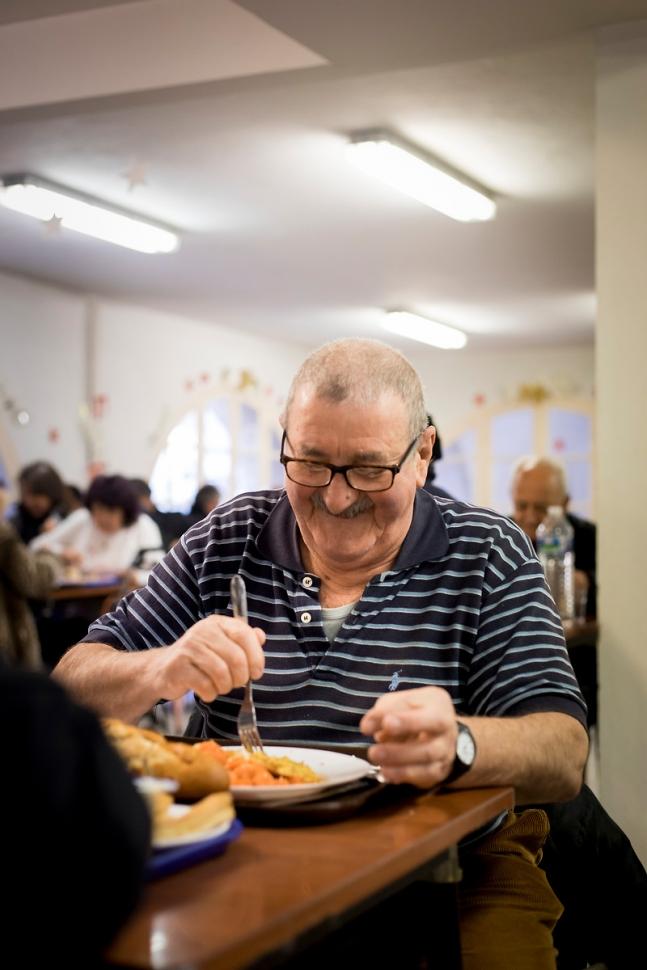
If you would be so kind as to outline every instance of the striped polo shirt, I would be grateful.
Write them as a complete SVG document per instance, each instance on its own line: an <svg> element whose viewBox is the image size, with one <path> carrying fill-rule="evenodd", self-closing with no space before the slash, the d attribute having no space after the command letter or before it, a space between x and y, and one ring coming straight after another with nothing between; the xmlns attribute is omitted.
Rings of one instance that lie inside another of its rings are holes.
<svg viewBox="0 0 647 970"><path fill-rule="evenodd" d="M114 611L93 622L85 639L134 652L174 643L193 623L211 614L232 615L228 584L237 572L246 582L250 623L266 631L265 672L254 688L259 728L265 743L366 747L367 740L357 728L362 716L384 692L434 685L448 690L457 711L465 715L505 716L544 711L566 712L586 724L586 710L565 649L563 632L540 565L526 536L509 520L491 511L417 492L410 529L392 568L373 577L330 644L323 629L319 577L305 570L300 553L297 523L284 490L239 494L189 530L151 573L147 586L125 596ZM237 741L236 721L243 689L236 689L210 703L196 699L204 718L203 735Z"/></svg>

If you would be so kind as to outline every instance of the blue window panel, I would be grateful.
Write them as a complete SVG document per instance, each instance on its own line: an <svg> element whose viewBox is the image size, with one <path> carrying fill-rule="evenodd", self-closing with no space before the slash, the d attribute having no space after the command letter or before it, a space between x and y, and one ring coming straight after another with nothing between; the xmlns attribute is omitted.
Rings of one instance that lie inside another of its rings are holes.
<svg viewBox="0 0 647 970"><path fill-rule="evenodd" d="M591 499L591 469L589 461L566 461L564 464L567 480L567 485L571 503L581 505L590 503Z"/></svg>
<svg viewBox="0 0 647 970"><path fill-rule="evenodd" d="M475 475L476 431L472 429L465 432L450 444L443 448L443 458L436 464L436 482L456 499L473 503L475 499Z"/></svg>
<svg viewBox="0 0 647 970"><path fill-rule="evenodd" d="M242 404L240 410L240 437L241 447L244 449L254 450L258 452L260 444L260 432L258 416L256 409L246 404Z"/></svg>
<svg viewBox="0 0 647 970"><path fill-rule="evenodd" d="M450 444L443 446L443 458L463 460L474 457L476 450L476 434L475 430L468 430ZM439 475L441 471L437 468Z"/></svg>
<svg viewBox="0 0 647 970"><path fill-rule="evenodd" d="M434 482L444 489L457 500L474 503L474 470L472 462L448 463L442 461L437 468L437 473Z"/></svg>
<svg viewBox="0 0 647 970"><path fill-rule="evenodd" d="M551 453L557 456L575 453L589 455L592 450L592 421L590 416L573 411L559 408L550 408L548 417L549 437L549 448Z"/></svg>
<svg viewBox="0 0 647 970"><path fill-rule="evenodd" d="M223 499L228 498L230 489L230 478L232 462L232 455L230 450L213 450L204 453L203 458L202 477L205 483L212 484L216 486L219 490Z"/></svg>
<svg viewBox="0 0 647 970"><path fill-rule="evenodd" d="M272 431L271 438L272 458L270 470L270 477L269 488L278 488L283 487L285 478L283 465L279 462L281 439L282 435L275 431Z"/></svg>
<svg viewBox="0 0 647 970"><path fill-rule="evenodd" d="M239 454L235 472L235 492L238 494L243 492L255 490L259 487L259 482L258 459L257 455L250 453Z"/></svg>
<svg viewBox="0 0 647 970"><path fill-rule="evenodd" d="M493 460L491 464L491 481L490 500L492 508L506 515L510 515L512 510L512 500L510 494L510 485L513 469L516 459L507 459L503 460Z"/></svg>
<svg viewBox="0 0 647 970"><path fill-rule="evenodd" d="M505 412L493 418L490 426L492 456L499 456L509 455L518 458L533 452L534 448L534 416L532 408L524 408Z"/></svg>
<svg viewBox="0 0 647 970"><path fill-rule="evenodd" d="M206 453L213 451L223 452L231 450L229 403L224 399L214 399L204 408L202 429L203 439L203 448Z"/></svg>

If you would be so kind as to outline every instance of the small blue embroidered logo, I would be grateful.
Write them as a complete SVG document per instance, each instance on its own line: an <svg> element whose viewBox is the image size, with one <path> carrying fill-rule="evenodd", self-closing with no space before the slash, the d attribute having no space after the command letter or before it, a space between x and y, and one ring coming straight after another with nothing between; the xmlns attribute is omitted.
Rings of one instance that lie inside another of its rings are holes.
<svg viewBox="0 0 647 970"><path fill-rule="evenodd" d="M388 690L393 691L397 690L400 682L400 678L399 674L401 673L401 669L394 673L389 684Z"/></svg>

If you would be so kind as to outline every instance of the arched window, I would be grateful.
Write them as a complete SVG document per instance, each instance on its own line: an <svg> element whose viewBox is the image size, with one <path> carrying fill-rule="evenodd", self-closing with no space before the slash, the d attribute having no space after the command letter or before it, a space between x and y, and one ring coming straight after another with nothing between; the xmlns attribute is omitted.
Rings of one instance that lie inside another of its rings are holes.
<svg viewBox="0 0 647 970"><path fill-rule="evenodd" d="M173 425L167 435L165 445L156 460L150 480L153 501L162 510L188 511L199 487L206 483L217 485L223 500L244 491L283 485L282 467L278 460L280 441L277 411L253 391L239 392L224 391L217 395L200 400Z"/></svg>
<svg viewBox="0 0 647 970"><path fill-rule="evenodd" d="M472 413L462 427L443 437L443 457L437 468L437 483L459 499L507 513L511 512L510 479L515 461L527 453L553 457L562 463L565 469L570 497L569 508L578 515L593 519L595 503L593 476L594 446L593 402L589 400L551 398L541 402L478 409Z"/></svg>

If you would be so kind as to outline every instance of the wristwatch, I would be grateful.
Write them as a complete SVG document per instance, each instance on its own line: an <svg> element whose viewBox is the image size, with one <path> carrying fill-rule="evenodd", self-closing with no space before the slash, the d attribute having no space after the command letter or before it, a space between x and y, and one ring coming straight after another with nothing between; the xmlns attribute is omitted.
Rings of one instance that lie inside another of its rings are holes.
<svg viewBox="0 0 647 970"><path fill-rule="evenodd" d="M457 720L458 735L457 737L455 758L450 772L443 782L446 785L464 775L473 765L476 755L476 743L471 731L467 725Z"/></svg>

